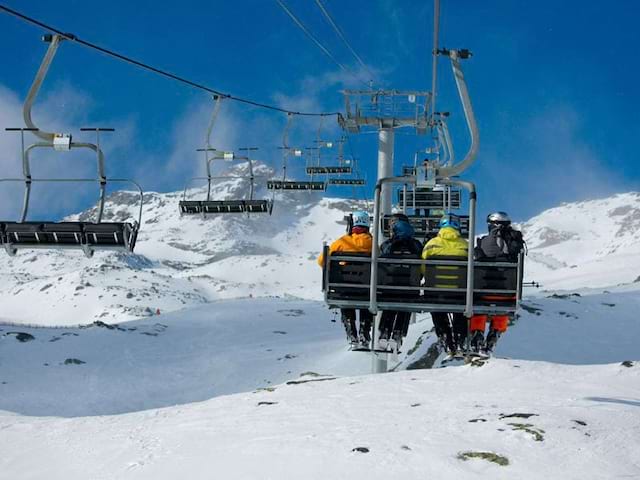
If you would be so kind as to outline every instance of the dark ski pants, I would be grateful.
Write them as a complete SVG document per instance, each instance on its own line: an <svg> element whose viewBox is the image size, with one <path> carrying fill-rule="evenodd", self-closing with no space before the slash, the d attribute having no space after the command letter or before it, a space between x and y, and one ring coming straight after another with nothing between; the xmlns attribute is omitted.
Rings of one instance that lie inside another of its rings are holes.
<svg viewBox="0 0 640 480"><path fill-rule="evenodd" d="M411 316L411 312L393 311L383 311L380 320L379 331L382 333L387 332L390 334L397 331L401 333L402 337L407 336Z"/></svg>
<svg viewBox="0 0 640 480"><path fill-rule="evenodd" d="M348 337L358 337L358 330L356 326L356 309L341 309L341 318ZM360 333L365 335L366 338L370 338L370 334L373 316L367 309L358 309L359 313L360 327Z"/></svg>
<svg viewBox="0 0 640 480"><path fill-rule="evenodd" d="M450 348L454 346L463 346L467 336L467 331L468 327L467 322L467 318L461 313L431 312L431 314L436 334L439 337L444 336L445 340ZM450 314L452 318L450 322Z"/></svg>

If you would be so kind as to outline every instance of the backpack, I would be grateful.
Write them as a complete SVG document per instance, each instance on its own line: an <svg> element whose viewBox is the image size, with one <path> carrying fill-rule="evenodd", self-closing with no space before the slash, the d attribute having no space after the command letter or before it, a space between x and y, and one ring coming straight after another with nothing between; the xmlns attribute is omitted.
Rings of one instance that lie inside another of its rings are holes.
<svg viewBox="0 0 640 480"><path fill-rule="evenodd" d="M491 232L486 237L478 238L475 250L475 256L477 260L505 259L512 262L516 262L520 253L524 250L526 254L526 245L521 231L515 230L510 227L506 227Z"/></svg>
<svg viewBox="0 0 640 480"><path fill-rule="evenodd" d="M521 231L509 227L502 230L502 237L506 243L508 252L508 256L515 261L523 250L526 250L526 245Z"/></svg>

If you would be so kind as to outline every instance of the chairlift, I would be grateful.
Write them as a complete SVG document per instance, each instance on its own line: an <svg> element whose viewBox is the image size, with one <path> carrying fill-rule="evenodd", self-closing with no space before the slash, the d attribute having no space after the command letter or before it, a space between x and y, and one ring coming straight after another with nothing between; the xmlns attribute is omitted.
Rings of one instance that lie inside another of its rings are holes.
<svg viewBox="0 0 640 480"><path fill-rule="evenodd" d="M183 198L179 203L180 213L188 215L201 215L205 217L209 214L267 213L271 215L273 208L273 201L266 199L254 199L255 179L253 168L253 160L247 155L239 156L231 152L222 152L209 148L198 149L198 151L205 151L207 177L193 177L185 188L183 194ZM248 198L240 199L210 200L212 181L224 181L230 179L245 179L250 182ZM211 176L211 162L219 160L228 162L239 161L247 161L249 168L248 175L239 176L225 175ZM207 180L207 196L205 200L187 200L187 187L193 180ZM212 157L207 156L209 151L215 152ZM245 148L239 150L258 150L254 148Z"/></svg>
<svg viewBox="0 0 640 480"><path fill-rule="evenodd" d="M418 169L410 175L381 178L376 184L374 200L374 219L372 223L373 249L370 257L341 252L329 255L328 246L324 245L323 286L325 301L330 308L351 308L368 309L374 316L381 311L434 312L459 312L470 318L476 314L516 314L522 295L524 252L520 253L516 262L490 261L474 261L474 241L469 242L466 259L441 257L437 259L422 260L414 257L398 258L380 258L378 247L385 220L388 229L388 219L381 211L383 185L409 185L416 189L412 201L420 195L426 210L443 206L446 188L452 187L451 204L460 204L460 188L469 190L469 215L466 220L469 238L474 240L477 195L475 184L456 178L474 162L477 152L479 135L460 61L471 56L467 50L441 50L434 52L449 56L471 138L470 148L462 162L436 166L430 177L426 168ZM376 352L376 334L379 324L376 316L370 351ZM400 199L406 204L408 197L406 188ZM423 222L425 229L431 228L430 218Z"/></svg>
<svg viewBox="0 0 640 480"><path fill-rule="evenodd" d="M282 179L272 179L267 181L267 189L272 191L275 199L275 192L279 190L294 191L325 191L327 186L327 182L311 181L287 180L288 156L303 157L303 149L290 147L288 144L288 136L291 126L293 117L293 113L287 113L287 121L283 135L283 145L279 148L283 151L282 174Z"/></svg>
<svg viewBox="0 0 640 480"><path fill-rule="evenodd" d="M311 176L318 175L345 174L352 174L352 167L349 165L345 165L342 154L343 139L338 142L339 148L338 161L338 165L321 166L321 152L322 148L329 148L333 147L333 143L318 139L315 141L316 147L307 148L310 151L316 151L317 153L316 159L317 165L306 165L306 173Z"/></svg>
<svg viewBox="0 0 640 480"><path fill-rule="evenodd" d="M339 144L340 145L339 160L340 165L346 164L351 170L347 172L334 172L339 175L342 173L353 174L357 176L349 178L337 177L329 177L327 181L329 185L337 186L341 186L362 187L366 185L366 179L361 176L357 164L356 159L349 160L351 159L344 160L343 156L342 147L344 140L341 140Z"/></svg>
<svg viewBox="0 0 640 480"><path fill-rule="evenodd" d="M214 105L210 121L206 132L205 147L196 150L204 153L206 177L195 177L190 179L185 186L182 199L179 203L179 210L181 215L202 215L205 219L207 214L213 214L266 213L271 214L273 205L272 200L254 200L255 178L253 167L253 161L248 154L239 156L234 153L217 150L211 146L211 135L219 114L222 102L222 97L218 95L213 95ZM211 200L211 190L213 181L217 180L222 181L230 179L245 179L249 181L249 190L247 198L239 199ZM211 165L212 161L224 161L228 162L239 161L248 161L248 175L240 176L212 176ZM207 180L207 194L205 200L187 200L187 189L194 180ZM248 152L258 150L254 147L246 147L239 150Z"/></svg>
<svg viewBox="0 0 640 480"><path fill-rule="evenodd" d="M0 182L25 182L25 191L21 216L19 221L0 221L0 242L10 256L15 255L19 249L80 249L90 258L97 250L113 250L133 252L142 218L143 194L141 186L132 179L107 178L105 170L105 158L100 146L100 132L114 132L113 128L83 128L79 130L96 132L96 143L73 142L71 134L53 133L42 131L35 126L31 117L31 109L60 43L66 38L57 34L43 36L43 41L50 43L24 104L22 111L27 128L6 128L7 131L20 132L21 140L23 178L0 178ZM41 183L99 183L99 196L95 221L78 221L28 220L32 184ZM98 178L34 178L31 173L30 154L36 148L51 148L55 151L69 151L73 149L89 149L96 153ZM137 220L126 222L104 222L103 217L106 195L106 187L109 182L126 183L134 185L139 193L139 207ZM42 140L25 148L24 132L32 133Z"/></svg>

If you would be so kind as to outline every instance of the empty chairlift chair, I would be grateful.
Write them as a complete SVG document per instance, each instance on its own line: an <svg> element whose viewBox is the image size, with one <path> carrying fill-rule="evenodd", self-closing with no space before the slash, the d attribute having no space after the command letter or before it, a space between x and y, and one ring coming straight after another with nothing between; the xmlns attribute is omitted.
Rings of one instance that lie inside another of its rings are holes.
<svg viewBox="0 0 640 480"><path fill-rule="evenodd" d="M281 179L275 178L267 181L267 188L274 192L274 199L276 191L325 191L327 186L326 182L314 181L287 180L288 156L302 157L303 153L301 149L288 146L288 136L292 124L293 114L288 113L286 125L283 133L282 146L278 147L283 151L282 174Z"/></svg>
<svg viewBox="0 0 640 480"><path fill-rule="evenodd" d="M272 200L262 199L254 199L255 178L252 159L248 156L237 156L231 152L221 152L211 148L199 149L206 152L212 151L216 153L210 159L206 153L206 177L195 177L190 180L207 180L207 195L205 200L187 200L187 184L183 194L183 198L179 203L180 214L187 215L230 214L247 213L272 213L273 205ZM230 179L241 179L249 181L249 190L247 198L241 199L211 200L211 189L213 180L228 180ZM210 164L213 160L238 161L246 161L248 165L248 175L238 176L229 175L221 176L212 176Z"/></svg>
<svg viewBox="0 0 640 480"><path fill-rule="evenodd" d="M283 157L283 175L282 179L272 179L267 181L267 189L275 191L279 190L294 191L326 191L326 182L322 181L310 181L286 180L287 164L288 155L292 155L295 157L301 157L303 153L301 149L285 147L280 147L284 150Z"/></svg>
<svg viewBox="0 0 640 480"><path fill-rule="evenodd" d="M83 131L95 131L97 143L73 142L70 134L62 134L42 131L35 126L31 117L32 106L60 44L66 38L60 35L45 35L43 39L49 46L24 103L23 112L26 128L7 128L8 131L19 131L21 135L23 178L1 178L0 182L24 182L25 189L22 213L18 221L0 221L0 242L9 255L15 255L19 249L81 249L90 258L96 250L120 250L131 253L134 249L141 220L143 199L142 189L135 181L127 179L106 179L104 155L100 147L100 132L114 130L109 128L84 128ZM57 221L48 219L39 221L28 220L28 215L33 184L42 182L57 183L96 183L100 186L96 217L94 221ZM62 152L74 149L89 149L96 153L97 160L97 178L34 178L31 173L30 155L33 150L44 148ZM132 221L108 222L103 221L107 182L126 182L134 185L139 193L140 204L137 219ZM41 140L25 148L24 133L29 131Z"/></svg>
<svg viewBox="0 0 640 480"><path fill-rule="evenodd" d="M96 250L119 250L133 253L141 220L143 200L142 188L135 181L128 179L107 179L104 172L104 157L99 145L99 140L94 144L72 142L70 136L59 136L57 142L66 144L66 148L90 148L96 152L98 160L98 178L33 178L30 169L30 153L33 148L54 147L54 143L39 142L23 150L23 164L24 178L2 178L0 182L25 182L25 191L22 213L19 221L0 221L0 241L8 254L13 256L21 249L81 249L90 258ZM32 184L42 182L57 183L99 183L99 197L95 221L81 221L27 220L31 198ZM132 221L110 222L103 221L107 182L126 182L135 186L139 195L139 207L137 220ZM113 129L86 129L82 131L91 130L96 131L99 136L99 131L113 131ZM6 129L10 130L20 130L23 136L25 129Z"/></svg>

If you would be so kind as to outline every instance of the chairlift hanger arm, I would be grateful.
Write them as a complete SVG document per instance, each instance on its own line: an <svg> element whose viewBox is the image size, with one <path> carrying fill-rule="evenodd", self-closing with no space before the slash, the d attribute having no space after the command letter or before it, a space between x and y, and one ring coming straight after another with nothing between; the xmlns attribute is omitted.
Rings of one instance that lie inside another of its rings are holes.
<svg viewBox="0 0 640 480"><path fill-rule="evenodd" d="M42 37L43 41L48 42L49 46L27 95L23 107L23 116L25 123L29 129L36 129L32 130L35 135L43 140L52 142L56 133L39 130L35 125L32 119L32 107L43 82L49 70L51 64L56 54L61 41L67 39L59 34L54 35L45 35Z"/></svg>
<svg viewBox="0 0 640 480"><path fill-rule="evenodd" d="M71 142L69 148L87 148L93 150L97 155L97 169L100 185L99 209L97 222L100 222L103 214L106 191L106 184L107 180L104 165L104 155L102 151L97 145L89 143L81 143ZM22 216L21 221L26 221L28 211L31 187L30 152L36 148L51 148L52 144L48 142L38 142L31 145L24 150L23 159L23 171L25 186L25 192Z"/></svg>
<svg viewBox="0 0 640 480"><path fill-rule="evenodd" d="M471 138L471 143L469 149L464 158L460 163L445 167L439 168L437 174L441 178L448 178L457 176L470 167L476 158L479 146L479 133L468 90L467 86L461 66L460 60L470 58L472 54L469 50L464 49L458 50L449 50L443 48L436 53L449 56L456 83L463 108L466 121Z"/></svg>
<svg viewBox="0 0 640 480"><path fill-rule="evenodd" d="M444 137L444 143L446 147L448 153L447 166L453 165L455 161L455 155L449 129L446 121L441 121L441 127Z"/></svg>

